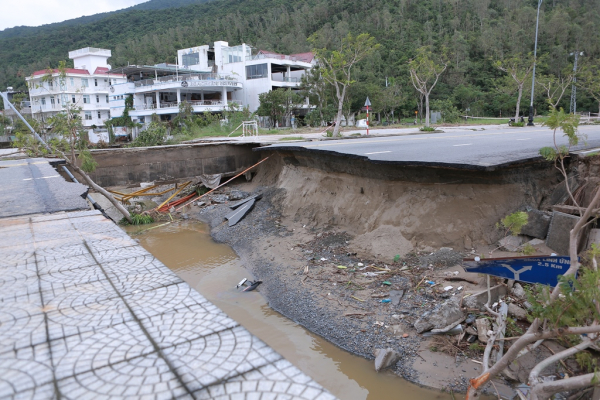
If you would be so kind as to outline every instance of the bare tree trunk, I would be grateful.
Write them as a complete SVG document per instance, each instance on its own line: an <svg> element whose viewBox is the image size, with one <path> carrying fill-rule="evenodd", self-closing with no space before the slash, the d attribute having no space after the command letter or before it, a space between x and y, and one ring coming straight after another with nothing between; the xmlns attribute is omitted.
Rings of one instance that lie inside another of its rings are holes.
<svg viewBox="0 0 600 400"><path fill-rule="evenodd" d="M516 106L515 122L518 122L520 111L520 104L522 96L523 87L522 83L519 87L518 92L518 96Z"/></svg>
<svg viewBox="0 0 600 400"><path fill-rule="evenodd" d="M87 174L74 164L69 163L72 168L84 178L88 185L101 194L120 212L129 223L133 223L130 214L125 207L116 200L110 193L100 186L95 183Z"/></svg>
<svg viewBox="0 0 600 400"><path fill-rule="evenodd" d="M546 399L558 392L569 391L593 386L595 374L593 373L588 374L582 375L550 382L545 382L538 385L531 391L531 400Z"/></svg>
<svg viewBox="0 0 600 400"><path fill-rule="evenodd" d="M346 90L346 86L344 86L342 90L341 96L340 96L338 91L338 110L336 119L336 123L334 128L332 136L334 137L339 136L340 127L341 123L341 119L343 114L343 101L345 97Z"/></svg>
<svg viewBox="0 0 600 400"><path fill-rule="evenodd" d="M429 94L426 94L425 97L426 115L425 117L426 121L425 125L428 127L430 126L430 111L429 98Z"/></svg>

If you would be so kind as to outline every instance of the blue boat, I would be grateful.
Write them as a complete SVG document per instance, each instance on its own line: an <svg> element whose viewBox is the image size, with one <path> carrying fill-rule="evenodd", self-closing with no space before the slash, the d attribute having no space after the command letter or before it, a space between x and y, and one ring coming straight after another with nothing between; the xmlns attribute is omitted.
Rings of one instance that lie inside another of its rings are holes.
<svg viewBox="0 0 600 400"><path fill-rule="evenodd" d="M553 286L557 285L559 276L564 274L570 268L570 258L563 256L532 256L528 257L499 258L475 260L473 259L463 259L463 268L468 272L480 273L523 282L532 283L536 283Z"/></svg>

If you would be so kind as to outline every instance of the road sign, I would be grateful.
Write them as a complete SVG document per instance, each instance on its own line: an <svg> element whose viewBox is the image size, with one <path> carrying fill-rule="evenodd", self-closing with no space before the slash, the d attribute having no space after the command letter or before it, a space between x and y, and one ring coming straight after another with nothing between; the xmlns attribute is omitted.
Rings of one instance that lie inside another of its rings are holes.
<svg viewBox="0 0 600 400"><path fill-rule="evenodd" d="M470 259L463 259L463 266L465 271L486 274L528 283L537 283L554 286L558 283L558 279L559 275L563 275L570 267L570 261L569 257L557 256L550 256L542 257L534 256L532 257L501 258L476 260Z"/></svg>
<svg viewBox="0 0 600 400"><path fill-rule="evenodd" d="M368 97L367 98L365 103L365 107L370 107L371 105L371 103Z"/></svg>

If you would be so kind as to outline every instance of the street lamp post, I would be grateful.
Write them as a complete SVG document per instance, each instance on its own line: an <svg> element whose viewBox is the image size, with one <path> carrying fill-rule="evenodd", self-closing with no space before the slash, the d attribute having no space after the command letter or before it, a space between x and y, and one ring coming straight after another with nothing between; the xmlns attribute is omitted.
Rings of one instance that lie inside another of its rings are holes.
<svg viewBox="0 0 600 400"><path fill-rule="evenodd" d="M535 39L534 50L534 61L532 73L532 84L531 97L529 111L528 126L534 126L533 119L534 119L533 114L534 89L535 85L535 75L537 55L538 30L539 24L539 18L540 8L543 0L539 0L538 3L536 23Z"/></svg>
<svg viewBox="0 0 600 400"><path fill-rule="evenodd" d="M367 127L367 135L369 135L369 108L371 105L371 103L368 97L367 98L365 104L366 109L367 113L366 123Z"/></svg>

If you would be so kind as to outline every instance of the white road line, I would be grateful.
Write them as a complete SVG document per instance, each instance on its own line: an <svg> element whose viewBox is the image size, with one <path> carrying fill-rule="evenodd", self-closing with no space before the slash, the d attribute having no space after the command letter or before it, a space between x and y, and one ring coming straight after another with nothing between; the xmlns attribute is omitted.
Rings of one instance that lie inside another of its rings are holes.
<svg viewBox="0 0 600 400"><path fill-rule="evenodd" d="M522 141L529 140L532 138L525 138L521 139L515 139L518 141Z"/></svg>
<svg viewBox="0 0 600 400"><path fill-rule="evenodd" d="M374 152L368 153L364 153L365 155L380 154L385 153L389 153L392 151L381 151L379 152Z"/></svg>
<svg viewBox="0 0 600 400"><path fill-rule="evenodd" d="M453 147L464 146L468 146L473 144L456 144L458 145L453 145Z"/></svg>
<svg viewBox="0 0 600 400"><path fill-rule="evenodd" d="M27 181L37 179L46 179L59 177L61 175L55 175L53 176L48 176L37 178L29 178L24 179L22 180Z"/></svg>

